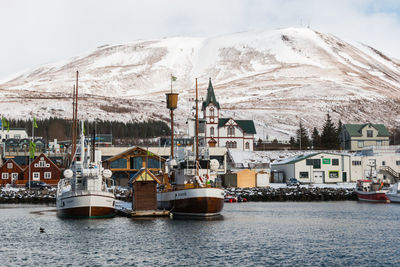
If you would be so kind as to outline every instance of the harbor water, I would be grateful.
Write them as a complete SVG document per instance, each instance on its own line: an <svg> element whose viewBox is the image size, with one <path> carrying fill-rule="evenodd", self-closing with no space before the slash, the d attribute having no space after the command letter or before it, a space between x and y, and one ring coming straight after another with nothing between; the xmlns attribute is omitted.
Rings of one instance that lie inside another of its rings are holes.
<svg viewBox="0 0 400 267"><path fill-rule="evenodd" d="M1 266L235 266L265 266L269 265L292 266L395 266L400 264L400 205L390 204L371 204L352 201L340 202L260 202L225 204L222 217L214 220L173 220L169 218L135 219L120 217L109 219L84 220L60 219L55 214L53 206L37 205L6 204L0 205L1 246L0 251Z"/></svg>

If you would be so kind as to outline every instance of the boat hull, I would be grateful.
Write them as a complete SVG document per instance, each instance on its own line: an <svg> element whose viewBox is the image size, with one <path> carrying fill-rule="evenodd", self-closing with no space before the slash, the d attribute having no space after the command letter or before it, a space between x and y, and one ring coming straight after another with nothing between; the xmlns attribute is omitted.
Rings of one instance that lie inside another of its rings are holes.
<svg viewBox="0 0 400 267"><path fill-rule="evenodd" d="M57 198L57 214L59 217L78 218L102 218L113 217L115 214L115 198L112 193L99 191L100 192L77 191L79 192L68 192L62 195Z"/></svg>
<svg viewBox="0 0 400 267"><path fill-rule="evenodd" d="M187 189L165 192L161 192L157 194L158 200L158 208L164 209L168 209L172 214L180 216L188 216L205 217L216 216L220 215L224 205L224 193L222 189L214 188L194 188L192 189Z"/></svg>
<svg viewBox="0 0 400 267"><path fill-rule="evenodd" d="M386 203L390 203L390 201L386 194L386 192L380 191L370 192L356 191L357 196L359 201L375 202Z"/></svg>
<svg viewBox="0 0 400 267"><path fill-rule="evenodd" d="M389 199L391 203L400 203L400 194L392 194L388 193L387 196Z"/></svg>

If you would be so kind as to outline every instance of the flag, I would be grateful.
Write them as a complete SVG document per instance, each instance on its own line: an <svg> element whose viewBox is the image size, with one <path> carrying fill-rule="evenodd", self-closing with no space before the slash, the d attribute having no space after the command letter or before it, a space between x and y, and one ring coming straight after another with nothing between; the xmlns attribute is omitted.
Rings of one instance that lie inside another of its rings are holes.
<svg viewBox="0 0 400 267"><path fill-rule="evenodd" d="M29 158L33 159L35 155L36 145L34 142L30 141L29 148Z"/></svg>
<svg viewBox="0 0 400 267"><path fill-rule="evenodd" d="M172 75L171 76L171 81L176 81L177 79L178 78Z"/></svg>
<svg viewBox="0 0 400 267"><path fill-rule="evenodd" d="M33 124L34 128L38 128L37 121L36 123L36 119L37 118L33 117Z"/></svg>
<svg viewBox="0 0 400 267"><path fill-rule="evenodd" d="M8 133L10 129L9 127L9 123L6 119L6 118L2 116L2 129L3 131L6 126L7 128Z"/></svg>

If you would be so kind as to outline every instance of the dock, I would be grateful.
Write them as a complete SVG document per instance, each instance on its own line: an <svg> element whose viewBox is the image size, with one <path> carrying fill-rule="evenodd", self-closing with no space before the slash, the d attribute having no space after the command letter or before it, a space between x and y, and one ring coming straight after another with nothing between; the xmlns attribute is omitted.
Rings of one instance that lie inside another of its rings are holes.
<svg viewBox="0 0 400 267"><path fill-rule="evenodd" d="M132 216L130 217L169 217L170 215L170 211L166 210L141 210L139 211L131 211L130 215Z"/></svg>

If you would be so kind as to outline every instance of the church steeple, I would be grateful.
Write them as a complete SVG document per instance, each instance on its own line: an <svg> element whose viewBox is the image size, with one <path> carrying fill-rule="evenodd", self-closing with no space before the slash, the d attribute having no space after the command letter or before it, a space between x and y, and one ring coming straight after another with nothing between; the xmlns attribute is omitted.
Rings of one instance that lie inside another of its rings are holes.
<svg viewBox="0 0 400 267"><path fill-rule="evenodd" d="M209 78L209 83L207 91L207 96L205 101L203 101L202 106L202 110L206 110L204 109L211 103L212 103L218 108L216 109L220 109L220 106L217 100L216 99L214 92L213 86L212 85L211 78Z"/></svg>

